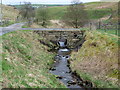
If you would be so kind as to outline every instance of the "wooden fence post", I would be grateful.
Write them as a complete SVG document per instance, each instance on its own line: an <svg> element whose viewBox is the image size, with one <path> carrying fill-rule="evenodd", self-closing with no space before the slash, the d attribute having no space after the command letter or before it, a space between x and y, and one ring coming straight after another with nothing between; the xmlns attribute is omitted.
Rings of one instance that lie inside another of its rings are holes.
<svg viewBox="0 0 120 90"><path fill-rule="evenodd" d="M98 29L101 29L101 22L99 20L98 25Z"/></svg>
<svg viewBox="0 0 120 90"><path fill-rule="evenodd" d="M92 26L91 28L92 24L90 21L90 31L92 28Z"/></svg>

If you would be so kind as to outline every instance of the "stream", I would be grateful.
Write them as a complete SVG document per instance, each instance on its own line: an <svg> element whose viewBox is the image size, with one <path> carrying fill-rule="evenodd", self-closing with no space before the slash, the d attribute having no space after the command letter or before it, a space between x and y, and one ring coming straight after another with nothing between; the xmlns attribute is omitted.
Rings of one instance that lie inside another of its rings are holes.
<svg viewBox="0 0 120 90"><path fill-rule="evenodd" d="M55 57L55 62L53 66L50 70L50 74L51 73L55 75L57 75L57 77L55 78L57 78L62 82L63 82L66 87L69 88L82 88L79 84L78 86L78 82L75 81L77 81L76 78L73 77L71 70L70 70L68 61L70 57L71 50L67 48L64 41L60 42L58 42L59 44L59 49L56 56Z"/></svg>
<svg viewBox="0 0 120 90"><path fill-rule="evenodd" d="M54 63L49 70L50 74L51 73L61 82L69 89L75 89L73 88L79 89L77 90L83 89L83 90L87 88L93 88L94 84L92 82L84 80L80 77L76 71L72 71L71 67L70 66L70 55L72 51L73 51L77 52L81 47L85 40L85 35L83 33L85 32L67 32L69 31L65 32L62 31L58 32L44 32L40 33L39 31L34 32L37 33L42 36L45 37L45 40L39 40L41 44L45 45L51 49L47 50L50 52L52 52L56 53L56 56L54 58ZM49 40L48 38L49 36Z"/></svg>

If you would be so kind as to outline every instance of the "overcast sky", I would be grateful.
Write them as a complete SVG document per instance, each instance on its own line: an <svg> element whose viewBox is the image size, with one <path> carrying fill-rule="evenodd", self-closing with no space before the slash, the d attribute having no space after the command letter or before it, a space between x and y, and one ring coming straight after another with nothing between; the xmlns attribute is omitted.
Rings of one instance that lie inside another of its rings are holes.
<svg viewBox="0 0 120 90"><path fill-rule="evenodd" d="M2 0L3 4L20 4L20 2L31 2L33 4L69 4L72 3L70 2L74 0L72 0ZM101 0L79 0L82 2L90 2L99 1Z"/></svg>

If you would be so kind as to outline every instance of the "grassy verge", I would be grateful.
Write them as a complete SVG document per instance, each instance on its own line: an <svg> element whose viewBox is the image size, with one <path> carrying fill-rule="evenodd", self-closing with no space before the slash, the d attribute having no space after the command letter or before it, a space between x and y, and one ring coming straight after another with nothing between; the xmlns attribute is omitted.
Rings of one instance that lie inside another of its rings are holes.
<svg viewBox="0 0 120 90"><path fill-rule="evenodd" d="M119 30L105 30L100 29L96 30L104 34L105 33L117 35L118 31Z"/></svg>
<svg viewBox="0 0 120 90"><path fill-rule="evenodd" d="M1 37L0 38L2 38L2 55L2 72L3 80L1 81L2 83L3 88L62 88L62 87L64 88L65 86L55 78L55 76L49 73L49 69L51 65L52 63L53 65L53 58L55 54L53 53L47 52L48 47L45 46L39 43L38 39L42 39L42 38L32 31L26 30L28 31L16 31L9 33L6 34Z"/></svg>
<svg viewBox="0 0 120 90"><path fill-rule="evenodd" d="M110 82L106 82L106 81L93 78L93 76L87 73L81 71L77 71L78 75L80 75L80 78L81 76L83 80L86 80L92 82L94 87L99 88L118 88L118 86Z"/></svg>
<svg viewBox="0 0 120 90"><path fill-rule="evenodd" d="M87 30L86 35L86 40L81 48L78 52L72 52L71 58L72 58L71 62L71 66L72 70L77 72L83 79L88 80L94 83L95 85L95 87L102 88L117 88L118 86L118 53L118 45L117 40L118 42L118 37L113 35L104 34L96 31L94 31L88 32Z"/></svg>
<svg viewBox="0 0 120 90"><path fill-rule="evenodd" d="M9 21L8 23L1 25L0 26L1 27L6 27L15 23L14 21Z"/></svg>
<svg viewBox="0 0 120 90"><path fill-rule="evenodd" d="M29 26L25 25L23 25L22 28L29 28Z"/></svg>

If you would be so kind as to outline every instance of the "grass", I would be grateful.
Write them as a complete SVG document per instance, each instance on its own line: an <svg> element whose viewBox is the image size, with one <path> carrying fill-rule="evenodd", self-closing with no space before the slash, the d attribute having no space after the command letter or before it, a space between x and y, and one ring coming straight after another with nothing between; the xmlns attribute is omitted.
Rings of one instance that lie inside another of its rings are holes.
<svg viewBox="0 0 120 90"><path fill-rule="evenodd" d="M111 13L110 9L97 9L93 10L87 10L88 15L90 19L98 19L111 14Z"/></svg>
<svg viewBox="0 0 120 90"><path fill-rule="evenodd" d="M105 33L110 34L117 35L118 30L105 30L100 29L96 30L102 33Z"/></svg>
<svg viewBox="0 0 120 90"><path fill-rule="evenodd" d="M25 25L23 25L22 28L29 28L29 26Z"/></svg>
<svg viewBox="0 0 120 90"><path fill-rule="evenodd" d="M14 21L8 21L6 24L0 25L0 27L6 27L15 23Z"/></svg>
<svg viewBox="0 0 120 90"><path fill-rule="evenodd" d="M66 11L67 7L68 6L58 6L54 7L48 7L49 12L51 16L51 19L62 19L62 18Z"/></svg>
<svg viewBox="0 0 120 90"><path fill-rule="evenodd" d="M107 8L107 9L112 8L114 11L117 7L117 3L115 2L87 2L89 3L85 3L86 9L91 9L92 10L99 9L103 10Z"/></svg>
<svg viewBox="0 0 120 90"><path fill-rule="evenodd" d="M110 9L111 7L114 11L115 9L116 11L117 5L116 3L104 2L92 2L88 3L83 4L86 6L85 9L87 12L90 19L98 19L111 14L111 9ZM67 11L67 7L69 6L57 6L53 7L50 7L48 8L50 12L51 16L51 19L62 19L62 17L65 13ZM109 5L110 3L110 6L106 6L108 7L98 9L98 7L103 7L107 5Z"/></svg>
<svg viewBox="0 0 120 90"><path fill-rule="evenodd" d="M71 62L71 66L72 70L77 72L83 79L88 80L94 83L96 87L103 88L118 88L118 84L119 85L117 81L118 81L118 66L117 68L118 62L118 37L115 35L108 34L104 33L101 33L97 31L86 31L86 36L85 40L86 40L79 51L77 52L72 52L71 57L72 58Z"/></svg>
<svg viewBox="0 0 120 90"><path fill-rule="evenodd" d="M82 72L78 71L80 72L76 72L80 75L80 78L81 76L83 80L86 80L92 82L94 87L101 88L107 88L105 87L110 88L115 88L119 86L115 85L114 85L110 82L106 82L102 80L96 79L93 78L92 75Z"/></svg>
<svg viewBox="0 0 120 90"><path fill-rule="evenodd" d="M86 9L87 12L90 19L98 19L103 17L107 15L110 15L111 13L110 9L93 9L95 10L91 9ZM62 18L67 10L67 7L69 6L57 6L55 7L49 7L48 10L49 10L51 15L51 19L62 19Z"/></svg>
<svg viewBox="0 0 120 90"><path fill-rule="evenodd" d="M65 86L55 78L55 76L50 73L49 74L49 69L53 63L53 57L56 55L53 53L51 53L46 50L49 48L39 43L38 39L42 39L42 37L32 31L28 30L25 31L16 31L5 34L4 35L0 37L2 39L1 44L2 42L2 71L3 81L0 81L1 82L3 82L2 86L4 87L2 88L65 88Z"/></svg>
<svg viewBox="0 0 120 90"><path fill-rule="evenodd" d="M1 5L3 6L0 5L1 6L3 14L3 20L10 20L15 21L16 17L17 18L19 12L16 8L15 10L14 7L9 6L5 5Z"/></svg>
<svg viewBox="0 0 120 90"><path fill-rule="evenodd" d="M83 4L87 7L84 9L86 9L91 20L92 19L97 19L102 17L106 15L109 15L110 13L110 9L109 9L111 6L109 8L97 9L96 7L104 6L105 5L109 3L97 2L90 2L92 3L87 3ZM67 7L69 6L54 6L52 7L48 7L48 10L51 12L49 12L51 15L51 19L62 19L62 17L65 13L67 11Z"/></svg>

